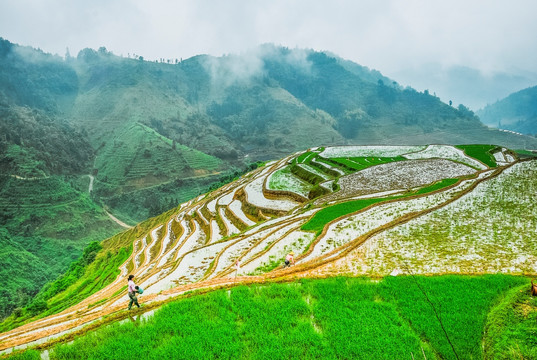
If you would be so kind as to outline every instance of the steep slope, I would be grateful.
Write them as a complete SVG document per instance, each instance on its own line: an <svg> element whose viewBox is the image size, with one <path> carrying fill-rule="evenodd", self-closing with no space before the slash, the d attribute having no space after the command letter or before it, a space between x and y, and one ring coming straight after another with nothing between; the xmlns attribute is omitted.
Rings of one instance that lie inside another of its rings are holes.
<svg viewBox="0 0 537 360"><path fill-rule="evenodd" d="M528 134L535 136L537 133L537 86L516 92L501 100L478 111L477 113L480 118L485 124L502 129L514 131L519 133Z"/></svg>
<svg viewBox="0 0 537 360"><path fill-rule="evenodd" d="M446 242L427 240L435 238L428 231L436 228L425 225L409 233L399 227L419 221L438 211L440 220L448 217L440 211L457 212L457 202L468 202L463 208L471 212L471 206L482 207L475 199L484 200L501 188L505 193L504 201L522 209L528 216L513 225L530 232L535 230L533 208L513 198L522 182L530 192L535 186L535 161L519 162L511 151L501 147L486 145L460 146L433 145L429 146L385 146L314 148L270 163L213 192L197 197L173 210L102 243L103 247L81 277L61 293L45 299L50 310L47 317L4 333L0 337L3 348L36 340L45 336L80 330L84 325L92 327L104 315L115 314L108 319L125 316L125 280L128 274L134 274L139 285L145 290L142 299L150 307L157 306L179 294L196 289L227 286L238 283L256 283L276 278L281 279L352 272L386 275L395 269L427 274L452 272L473 273L506 271L536 273L534 252L524 253L516 263L507 261L531 245L531 236L501 238L502 246L513 250L504 257L501 251L486 253L511 222L493 222L494 235L490 240L485 228L478 231L483 240L476 241L474 236L460 236L466 231L465 222L475 227L473 217L462 216L450 222L453 237L459 242L454 249L446 248ZM419 258L401 242L404 250L379 253L387 258L378 264L378 252L366 250L386 248L377 246L379 236L390 239L396 245L401 235L427 244L420 246ZM282 259L290 250L296 253L296 266L285 269L281 267ZM4 324L7 329L18 323L14 317ZM287 188L281 189L282 177L289 179ZM480 258L469 260L478 251ZM490 209L499 212L501 205Z"/></svg>
<svg viewBox="0 0 537 360"><path fill-rule="evenodd" d="M130 225L165 211L239 175L258 161L284 157L301 149L319 145L363 144L494 143L520 148L537 146L535 138L486 129L465 106L454 109L430 94L402 88L382 74L325 53L265 45L244 54L219 57L198 56L175 63L160 63L115 56L104 48L82 50L76 58L64 59L0 39L0 166L5 186L1 194L1 227L8 230L10 239L21 237L33 255L45 258L55 272L65 268L89 242L109 236L119 229L106 215L102 207ZM327 188L316 183L304 186L304 195L322 195ZM69 249L61 259L49 256L49 250L60 245ZM242 230L240 223L221 221L220 226ZM19 207L12 194L22 194L24 206ZM303 174L300 165L292 170L308 178L320 178ZM89 175L95 181L89 198ZM79 243L64 246L66 237Z"/></svg>
<svg viewBox="0 0 537 360"><path fill-rule="evenodd" d="M62 114L63 108L73 103L78 92L78 77L72 67L61 59L34 49L15 45L0 38L0 228L2 232L2 241L10 245L3 246L2 264L4 269L3 293L0 297L0 318L7 316L15 309L27 305L44 284L54 280L68 269L71 262L80 256L87 244L110 236L120 229L88 195L88 175L91 171L94 152L86 137L68 122Z"/></svg>

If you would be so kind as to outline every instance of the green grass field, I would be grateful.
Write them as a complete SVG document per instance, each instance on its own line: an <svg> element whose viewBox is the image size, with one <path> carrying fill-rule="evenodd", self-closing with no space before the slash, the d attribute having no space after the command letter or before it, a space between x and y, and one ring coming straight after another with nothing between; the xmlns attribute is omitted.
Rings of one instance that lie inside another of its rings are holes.
<svg viewBox="0 0 537 360"><path fill-rule="evenodd" d="M480 161L486 165L492 168L497 167L497 164L493 155L492 156L492 151L498 148L496 145L457 145L456 147L464 151L467 155L476 159Z"/></svg>
<svg viewBox="0 0 537 360"><path fill-rule="evenodd" d="M50 359L130 359L134 357L146 359L168 359L177 358L200 359L391 359L423 359L423 354L429 359L483 359L483 349L489 346L488 342L482 343L483 330L488 328L488 314L494 314L496 305L504 306L511 291L529 290L528 278L503 275L471 276L417 277L411 276L389 277L379 282L364 278L331 278L320 280L305 279L291 283L234 287L229 290L220 290L179 300L164 306L147 320L140 320L134 312L129 322L107 326L77 339L71 344L59 345L50 350ZM40 359L37 351L31 350L24 353L12 355L10 359ZM498 347L500 351L508 345L504 344Z"/></svg>
<svg viewBox="0 0 537 360"><path fill-rule="evenodd" d="M358 171L373 166L393 162L407 160L401 156L396 157L362 157L340 158L331 158L330 160L338 164L341 164L355 171Z"/></svg>
<svg viewBox="0 0 537 360"><path fill-rule="evenodd" d="M296 163L300 163L309 164L318 154L315 152L309 151L302 154L298 157L295 159Z"/></svg>

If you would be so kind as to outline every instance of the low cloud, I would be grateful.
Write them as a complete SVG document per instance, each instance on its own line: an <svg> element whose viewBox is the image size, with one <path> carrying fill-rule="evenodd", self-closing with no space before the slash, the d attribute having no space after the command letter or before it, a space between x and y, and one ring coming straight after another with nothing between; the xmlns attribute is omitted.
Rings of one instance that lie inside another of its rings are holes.
<svg viewBox="0 0 537 360"><path fill-rule="evenodd" d="M208 56L203 58L202 63L206 71L210 74L213 84L217 84L225 88L237 83L247 83L254 79L257 79L266 75L267 70L265 66L266 61L275 61L290 65L297 71L305 73L310 73L312 68L312 63L307 59L312 50L298 49L287 50L288 49L270 44L265 44L238 55L233 54L220 57L216 57Z"/></svg>
<svg viewBox="0 0 537 360"><path fill-rule="evenodd" d="M28 0L3 0L0 6L0 34L9 41L41 48L48 52L63 54L68 46L73 54L86 47L97 48L104 46L115 54L137 53L148 59L187 58L201 54L219 56L226 53L237 53L264 43L275 43L287 46L330 51L342 57L388 74L429 63L438 63L444 66L466 66L489 72L507 71L515 69L537 72L537 64L534 60L537 56L537 23L534 18L537 11L537 2L533 0L513 0L508 3L500 0L480 1L453 0L446 2L384 0L370 1L335 0L328 2L320 0L268 1L231 0L223 2L208 0L156 0L149 2L142 0L98 0L91 2L76 2L65 0L52 0L44 2ZM238 69L213 69L218 72L234 74L236 79L248 79L248 74L262 72L255 54Z"/></svg>

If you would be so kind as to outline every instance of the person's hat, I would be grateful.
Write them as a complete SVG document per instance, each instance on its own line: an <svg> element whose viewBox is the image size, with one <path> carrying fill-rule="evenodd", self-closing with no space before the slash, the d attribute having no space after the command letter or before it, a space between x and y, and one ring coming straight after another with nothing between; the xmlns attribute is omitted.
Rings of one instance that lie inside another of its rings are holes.
<svg viewBox="0 0 537 360"><path fill-rule="evenodd" d="M294 255L294 252L291 251L290 254L293 255Z"/></svg>

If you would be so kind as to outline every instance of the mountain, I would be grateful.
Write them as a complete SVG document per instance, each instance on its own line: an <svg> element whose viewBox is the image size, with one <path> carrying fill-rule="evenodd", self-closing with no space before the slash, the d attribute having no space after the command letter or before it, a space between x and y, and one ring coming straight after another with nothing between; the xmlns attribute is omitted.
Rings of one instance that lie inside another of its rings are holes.
<svg viewBox="0 0 537 360"><path fill-rule="evenodd" d="M209 354L229 345L228 334L252 351L252 342L270 353L286 345L286 338L293 338L295 347L321 347L323 353L331 349L334 343L348 343L349 334L360 331L356 346L380 352L379 341L398 344L389 350L396 358L404 343L407 352L420 350L423 341L428 358L453 358L453 352L479 358L492 351L508 354L516 343L524 354L532 343L518 325L529 326L534 319L523 314L507 323L506 312L536 310L529 291L529 278L491 273L532 274L537 270L534 248L536 209L530 196L537 188L534 174L537 169L536 159L522 160L511 149L490 145L402 145L314 147L270 162L213 191L208 192L87 249L77 263L62 278L46 287L27 308L19 310L2 323L0 351L36 340L55 354L64 353L65 358L85 358L91 351L98 358L129 358L134 345L148 358L173 357L181 348L181 357L213 357ZM132 273L143 292L139 297L145 307L127 312L126 278ZM128 320L85 337L79 336L94 329L124 319ZM283 268L283 259L293 251L295 265ZM154 312L156 319L136 320L146 311ZM55 341L71 342L76 334L75 343L49 348ZM184 346L198 342L205 344L202 356L195 346ZM439 320L451 339L451 347L440 329ZM440 308L442 317L433 315ZM345 354L356 354L353 347ZM274 339L268 345L264 337Z"/></svg>
<svg viewBox="0 0 537 360"><path fill-rule="evenodd" d="M478 110L501 99L518 90L537 84L537 73L518 71L485 73L477 69L465 66L450 66L446 67L436 63L431 63L420 67L402 70L391 74L403 84L407 84L418 90L428 89L431 93L435 93L445 102L451 101L455 104L462 103L474 111Z"/></svg>
<svg viewBox="0 0 537 360"><path fill-rule="evenodd" d="M140 57L126 58L116 56L104 48L83 50L75 57L62 58L0 39L0 228L5 229L3 235L11 245L9 255L25 249L21 259L8 264L21 279L13 279L14 283L22 283L35 276L23 270L34 256L41 259L40 267L47 269L33 287L25 288L22 296L8 290L0 317L27 303L40 287L66 270L88 244L109 237L122 229L107 213L131 225L163 212L234 179L265 161L281 158L302 149L320 145L367 144L492 143L517 148L537 146L537 139L488 129L465 106L451 107L429 93L401 87L380 73L323 52L264 45L243 54L218 57L202 55L183 60L151 62Z"/></svg>
<svg viewBox="0 0 537 360"><path fill-rule="evenodd" d="M44 111L59 122L67 123L83 135L94 155L91 166L86 165L86 173L95 175L93 197L129 223L134 223L166 210L170 205L191 198L213 184L226 169L241 170L252 162L278 158L301 149L321 144L368 144L493 143L516 148L537 141L489 130L466 107L452 108L427 92L420 93L410 88L403 89L395 82L374 71L327 53L265 45L240 55L229 55L218 58L202 55L181 61L149 62L140 58L124 58L113 55L104 48L82 50L76 58L63 59L2 40L2 79L0 92L16 105Z"/></svg>
<svg viewBox="0 0 537 360"><path fill-rule="evenodd" d="M482 121L486 124L497 128L509 130L524 134L537 135L537 85L514 93L503 99L478 111L477 113Z"/></svg>

